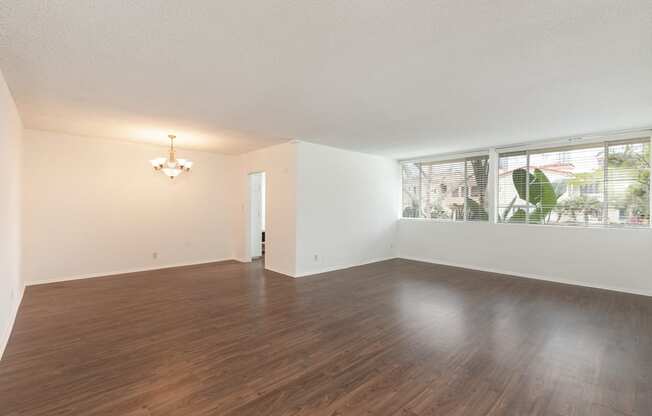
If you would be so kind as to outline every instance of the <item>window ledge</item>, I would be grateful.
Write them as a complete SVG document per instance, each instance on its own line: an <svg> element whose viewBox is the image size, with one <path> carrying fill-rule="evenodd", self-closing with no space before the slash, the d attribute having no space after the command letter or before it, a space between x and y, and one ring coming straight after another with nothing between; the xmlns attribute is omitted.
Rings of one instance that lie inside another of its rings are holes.
<svg viewBox="0 0 652 416"><path fill-rule="evenodd" d="M573 229L587 229L618 230L645 230L652 231L652 226L618 225L580 225L558 224L535 224L513 223L482 221L454 221L438 219L422 218L400 217L398 221L417 222L425 222L441 224L482 224L503 226L512 227L527 227L548 228L552 229L556 228Z"/></svg>

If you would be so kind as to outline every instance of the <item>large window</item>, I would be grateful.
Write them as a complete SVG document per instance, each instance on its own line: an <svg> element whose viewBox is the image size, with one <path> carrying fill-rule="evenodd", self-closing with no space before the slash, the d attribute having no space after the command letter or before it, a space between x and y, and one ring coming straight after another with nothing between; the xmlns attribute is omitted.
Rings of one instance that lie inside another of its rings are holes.
<svg viewBox="0 0 652 416"><path fill-rule="evenodd" d="M650 139L646 138L619 142L609 142L590 145L505 153L499 155L497 216L499 222L539 224L633 226L650 226Z"/></svg>
<svg viewBox="0 0 652 416"><path fill-rule="evenodd" d="M489 169L489 163L488 156L483 156L443 162L402 162L403 200L402 216L406 218L427 218L450 221L489 221L487 191Z"/></svg>
<svg viewBox="0 0 652 416"><path fill-rule="evenodd" d="M501 223L514 223L552 225L650 227L650 136L632 139L631 135L625 140L614 140L577 145L491 152L491 156L476 156L444 161L405 161L401 163L403 188L402 217L432 219L443 221L495 221Z"/></svg>

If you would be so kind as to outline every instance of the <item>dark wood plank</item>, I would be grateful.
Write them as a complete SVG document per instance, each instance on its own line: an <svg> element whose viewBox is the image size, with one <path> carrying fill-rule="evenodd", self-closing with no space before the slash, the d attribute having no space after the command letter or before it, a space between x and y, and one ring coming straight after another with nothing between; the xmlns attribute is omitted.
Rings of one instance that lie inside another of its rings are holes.
<svg viewBox="0 0 652 416"><path fill-rule="evenodd" d="M650 415L652 411L652 298L401 260L392 260L302 279L293 279L263 270L261 264L220 263L28 287L4 358L0 363L0 415L130 415L362 415Z"/></svg>

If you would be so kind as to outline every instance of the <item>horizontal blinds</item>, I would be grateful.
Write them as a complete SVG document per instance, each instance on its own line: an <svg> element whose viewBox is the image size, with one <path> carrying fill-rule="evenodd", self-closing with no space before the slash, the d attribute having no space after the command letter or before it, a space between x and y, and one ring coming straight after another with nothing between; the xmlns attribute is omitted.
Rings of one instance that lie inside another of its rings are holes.
<svg viewBox="0 0 652 416"><path fill-rule="evenodd" d="M604 146L598 145L593 147L573 148L531 154L529 158L530 171L535 175L535 179L530 185L530 206L528 218L529 222L543 224L592 225L601 224L603 219L604 195Z"/></svg>
<svg viewBox="0 0 652 416"><path fill-rule="evenodd" d="M542 224L579 225L649 225L650 180L650 142L648 137L634 141L563 147L500 154L498 177L498 220L502 222Z"/></svg>
<svg viewBox="0 0 652 416"><path fill-rule="evenodd" d="M450 221L488 221L487 197L486 193L489 169L488 162L488 156L481 156L442 162L402 162L403 198L403 217L410 218L427 218Z"/></svg>
<svg viewBox="0 0 652 416"><path fill-rule="evenodd" d="M524 193L519 194L513 180L514 173L527 169L527 157L526 152L512 152L514 153L501 154L499 158L499 165L497 182L498 194L498 200L497 213L499 221L510 222L524 222L526 217L525 213L527 209Z"/></svg>
<svg viewBox="0 0 652 416"><path fill-rule="evenodd" d="M421 181L420 164L416 163L402 163L402 203L403 207L402 212L402 216L406 218L422 218L420 205L421 185Z"/></svg>
<svg viewBox="0 0 652 416"><path fill-rule="evenodd" d="M466 165L466 184L467 188L466 203L466 220L473 221L489 221L489 210L487 192L489 180L489 159L487 155L482 157L470 158L465 161Z"/></svg>
<svg viewBox="0 0 652 416"><path fill-rule="evenodd" d="M606 191L607 199L605 220L608 225L650 226L650 141L646 141L608 144L606 150L607 154L606 173Z"/></svg>
<svg viewBox="0 0 652 416"><path fill-rule="evenodd" d="M464 200L466 191L464 171L465 173L465 161L454 161L456 162L438 163L426 163L422 164L423 174L423 182L421 198L422 209L427 218L457 221L464 220Z"/></svg>

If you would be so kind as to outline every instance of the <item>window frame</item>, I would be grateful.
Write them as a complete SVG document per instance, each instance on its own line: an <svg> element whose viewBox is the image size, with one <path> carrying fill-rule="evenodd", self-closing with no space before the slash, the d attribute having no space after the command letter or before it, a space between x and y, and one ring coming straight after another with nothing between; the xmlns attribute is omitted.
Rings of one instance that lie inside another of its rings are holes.
<svg viewBox="0 0 652 416"><path fill-rule="evenodd" d="M607 156L610 147L623 144L638 143L648 143L650 151L649 157L652 158L652 128L632 131L618 132L580 137L572 137L553 139L477 150L463 153L451 153L407 159L398 160L402 172L404 163L429 163L438 164L458 162L480 157L488 157L489 169L486 192L488 221L480 220L467 220L466 198L464 205L464 219L456 221L446 219L421 217L403 217L402 209L398 217L402 220L432 221L446 223L477 223L498 224L510 226L542 226L601 229L623 229L652 230L652 214L647 225L625 224L617 224L609 223L608 218L609 199L608 194L608 158L604 157L604 196L602 217L602 222L598 224L541 224L525 222L521 223L512 223L499 221L498 214L499 199L498 178L500 156L509 153L525 152L529 164L530 154L595 147L600 144ZM648 192L650 200L649 204L652 210L652 186ZM403 206L403 182L401 178L401 206ZM470 189L467 182L465 195L468 197ZM465 178L467 177L465 162Z"/></svg>
<svg viewBox="0 0 652 416"><path fill-rule="evenodd" d="M601 148L604 155L602 170L603 174L603 188L602 217L600 223L590 224L546 224L532 223L529 221L530 215L530 210L525 210L525 218L524 222L512 223L499 220L497 209L494 218L494 222L498 224L521 225L564 226L579 228L619 228L646 229L652 228L652 222L649 218L647 225L609 223L609 176L608 159L609 149L614 146L645 143L652 148L652 137L647 134L642 135L638 134L631 138L615 138L611 140L605 140L605 139L562 146L556 145L529 148L513 151L509 149L505 151L498 152L497 157L497 162L499 167L501 157L511 156L521 154L526 157L526 171L530 172L530 157L534 155L541 154L593 148ZM497 208L499 208L498 200L500 195L497 187L496 197L493 200ZM652 205L652 188L648 193L651 199L649 203ZM529 185L526 188L526 196L529 192Z"/></svg>
<svg viewBox="0 0 652 416"><path fill-rule="evenodd" d="M461 197L464 198L462 210L463 214L463 219L457 220L440 218L418 217L403 217L403 196L404 190L402 177L401 180L401 204L402 208L400 216L401 220L419 220L432 221L446 223L492 223L491 207L492 197L490 192L491 180L491 156L488 150L487 151L450 155L445 155L404 160L399 161L401 168L401 176L404 164L412 164L421 165L425 164L434 165L441 165L457 163L464 163L464 172L463 170L464 183L461 187L465 190ZM468 162L480 158L486 158L489 165L489 174L487 180L487 186L485 198L487 202L487 212L488 216L487 220L473 220L467 219L467 198L469 198L470 188L468 185Z"/></svg>

